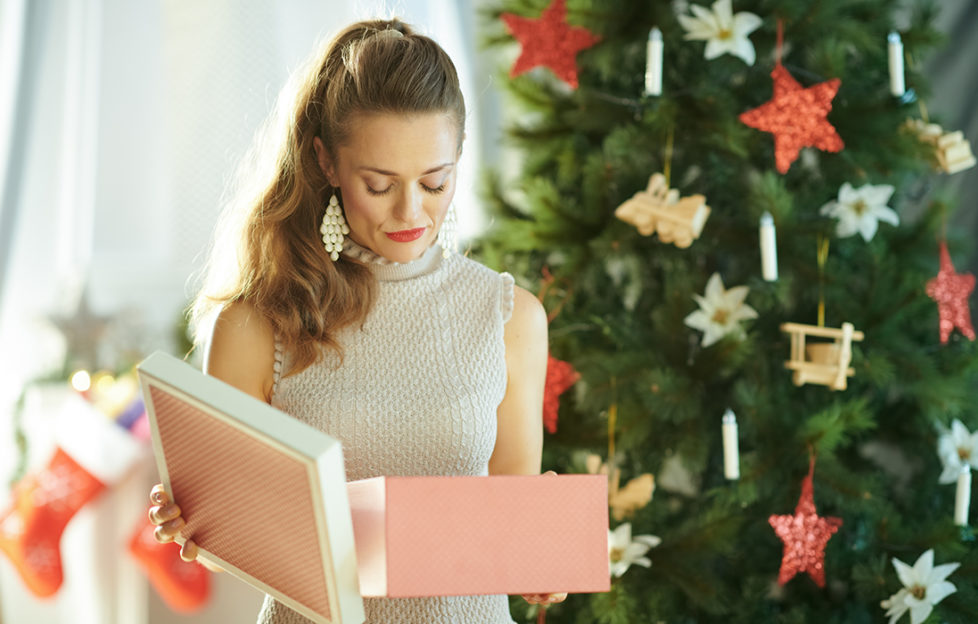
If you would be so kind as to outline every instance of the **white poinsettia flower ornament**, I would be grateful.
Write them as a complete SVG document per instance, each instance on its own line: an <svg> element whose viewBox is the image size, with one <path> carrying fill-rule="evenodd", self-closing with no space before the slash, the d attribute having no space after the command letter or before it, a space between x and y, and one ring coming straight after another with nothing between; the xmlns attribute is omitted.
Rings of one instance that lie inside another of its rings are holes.
<svg viewBox="0 0 978 624"><path fill-rule="evenodd" d="M943 465L943 470L939 478L939 483L947 484L956 482L961 470L966 464L978 470L978 432L972 433L956 418L952 423L951 429L941 434L938 440L938 453Z"/></svg>
<svg viewBox="0 0 978 624"><path fill-rule="evenodd" d="M708 280L704 296L693 295L700 308L687 316L684 321L687 326L704 332L702 347L708 347L730 333L742 340L746 335L740 321L757 318L757 312L750 306L744 303L749 290L748 286L741 286L725 289L719 273L714 273Z"/></svg>
<svg viewBox="0 0 978 624"><path fill-rule="evenodd" d="M704 56L707 60L711 60L725 53L731 54L740 58L748 65L754 65L756 56L754 46L747 36L761 25L762 21L760 17L750 12L741 12L733 14L731 0L717 0L712 6L712 11L695 4L689 6L694 16L677 15L679 22L686 31L685 40L707 40Z"/></svg>
<svg viewBox="0 0 978 624"><path fill-rule="evenodd" d="M821 215L837 218L836 235L841 238L859 233L867 243L872 239L878 228L879 220L895 225L899 225L899 217L887 204L895 189L892 185L876 185L866 184L856 190L847 182L840 187L837 200L824 204L820 211Z"/></svg>
<svg viewBox="0 0 978 624"><path fill-rule="evenodd" d="M613 531L609 530L608 537L610 572L613 577L621 577L632 564L639 565L647 568L651 566L651 560L645 556L649 549L662 543L659 537L652 535L639 535L631 537L631 523L623 523Z"/></svg>
<svg viewBox="0 0 978 624"><path fill-rule="evenodd" d="M893 558L893 564L904 587L888 599L881 602L881 607L887 610L885 615L890 616L889 624L893 624L909 611L912 624L920 624L928 618L936 604L952 593L956 592L956 587L945 579L959 567L960 563L950 563L933 567L934 555L933 549L929 549L919 557L912 567L897 559Z"/></svg>

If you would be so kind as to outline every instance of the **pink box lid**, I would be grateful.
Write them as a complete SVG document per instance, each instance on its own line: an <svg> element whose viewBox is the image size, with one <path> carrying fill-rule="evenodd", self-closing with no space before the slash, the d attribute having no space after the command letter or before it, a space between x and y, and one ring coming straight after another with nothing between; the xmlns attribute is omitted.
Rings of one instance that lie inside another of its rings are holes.
<svg viewBox="0 0 978 624"><path fill-rule="evenodd" d="M187 526L182 535L193 538L200 548L202 556L320 624L361 623L365 618L358 586L352 524L345 488L345 471L339 442L257 399L166 354L156 353L139 365L139 374L150 422L158 468L167 493L181 508Z"/></svg>

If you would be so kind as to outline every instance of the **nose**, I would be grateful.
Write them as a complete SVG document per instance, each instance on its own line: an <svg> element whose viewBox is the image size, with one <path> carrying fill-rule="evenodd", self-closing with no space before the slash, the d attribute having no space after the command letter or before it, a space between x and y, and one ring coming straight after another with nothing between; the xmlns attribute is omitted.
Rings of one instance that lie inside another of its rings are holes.
<svg viewBox="0 0 978 624"><path fill-rule="evenodd" d="M420 217L423 212L423 196L420 190L412 185L406 185L404 192L399 195L397 203L394 209L394 218L408 226L416 226L420 224Z"/></svg>

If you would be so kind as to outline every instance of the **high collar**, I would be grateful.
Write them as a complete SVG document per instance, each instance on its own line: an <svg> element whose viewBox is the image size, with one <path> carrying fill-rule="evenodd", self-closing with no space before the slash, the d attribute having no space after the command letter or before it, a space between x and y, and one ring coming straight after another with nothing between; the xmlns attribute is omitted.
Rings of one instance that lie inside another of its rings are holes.
<svg viewBox="0 0 978 624"><path fill-rule="evenodd" d="M342 255L355 259L369 266L376 278L380 281L396 281L409 279L432 272L439 266L443 258L442 248L436 241L418 258L405 263L394 262L346 238L343 243Z"/></svg>

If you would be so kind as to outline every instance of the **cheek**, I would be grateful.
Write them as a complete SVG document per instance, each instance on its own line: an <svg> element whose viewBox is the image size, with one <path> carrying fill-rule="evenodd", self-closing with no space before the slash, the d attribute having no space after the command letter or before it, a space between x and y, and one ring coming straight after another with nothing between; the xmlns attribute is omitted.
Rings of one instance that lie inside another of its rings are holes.
<svg viewBox="0 0 978 624"><path fill-rule="evenodd" d="M356 223L366 223L374 225L382 223L387 213L387 210L382 199L377 197L373 197L364 192L362 193L351 193L345 197L344 210L347 220Z"/></svg>
<svg viewBox="0 0 978 624"><path fill-rule="evenodd" d="M429 208L427 211L429 215L436 224L442 223L452 203L452 195L447 188L445 193L432 198L428 204Z"/></svg>

